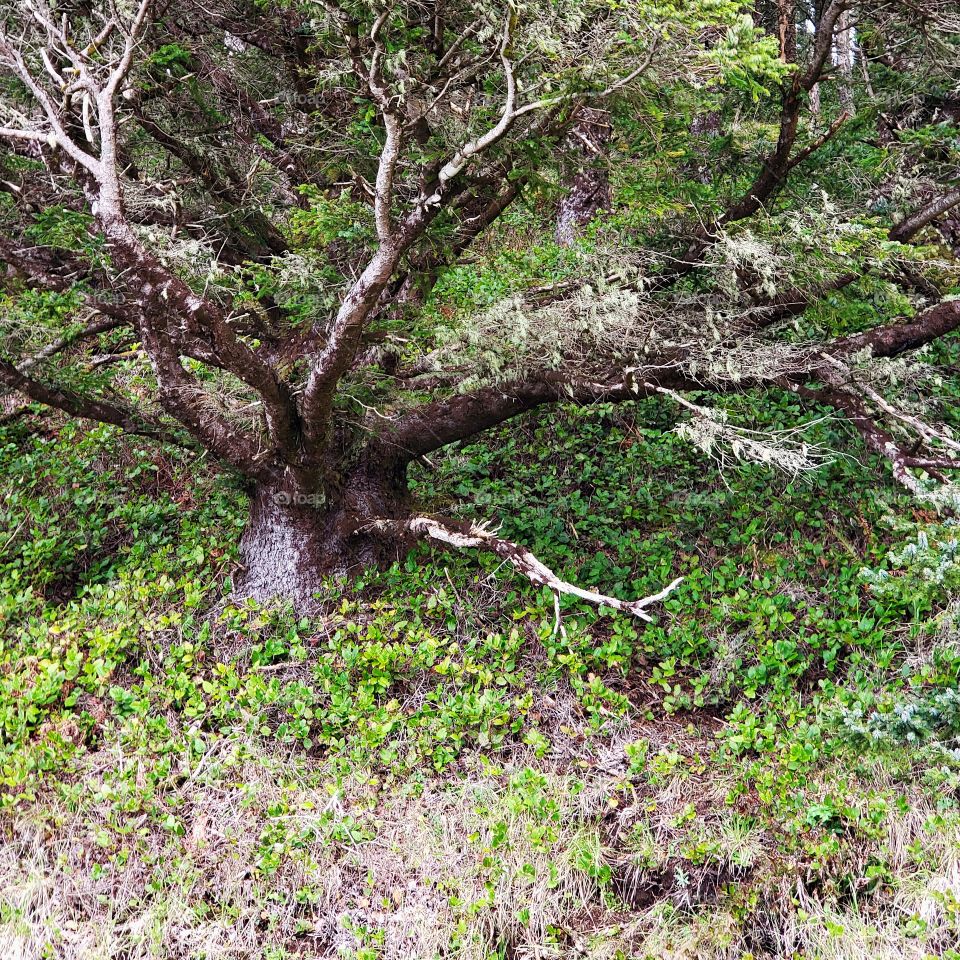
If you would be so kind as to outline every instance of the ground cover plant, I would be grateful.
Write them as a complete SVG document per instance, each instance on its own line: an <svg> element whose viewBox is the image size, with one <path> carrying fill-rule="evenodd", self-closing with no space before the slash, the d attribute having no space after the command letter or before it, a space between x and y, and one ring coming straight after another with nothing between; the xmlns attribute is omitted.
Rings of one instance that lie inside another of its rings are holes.
<svg viewBox="0 0 960 960"><path fill-rule="evenodd" d="M12 956L567 956L948 956L956 939L957 611L950 601L956 546L949 524L922 510L907 519L895 488L861 484L877 467L835 419L816 424L822 442L849 450L811 480L791 481L755 465L724 476L692 452L661 405L648 401L631 408L570 409L461 452L417 477L418 493L455 511L482 484L512 533L522 527L555 568L583 580L614 568L618 587L642 589L669 568L686 575L653 627L572 604L555 634L552 595L456 556L411 559L377 578L330 587L321 615L221 603L237 561L233 532L244 519L243 495L208 474L196 498L197 466L102 430L5 428L5 530L15 531L29 504L30 531L4 553L2 769L5 825L0 941ZM786 395L775 409L744 396L737 404L771 428L797 414ZM544 458L546 433L560 453Z"/></svg>
<svg viewBox="0 0 960 960"><path fill-rule="evenodd" d="M25 4L0 4L0 567L0 957L39 958L816 958L960 958L960 538L957 534L958 280L958 18L950 2L497 2Z"/></svg>

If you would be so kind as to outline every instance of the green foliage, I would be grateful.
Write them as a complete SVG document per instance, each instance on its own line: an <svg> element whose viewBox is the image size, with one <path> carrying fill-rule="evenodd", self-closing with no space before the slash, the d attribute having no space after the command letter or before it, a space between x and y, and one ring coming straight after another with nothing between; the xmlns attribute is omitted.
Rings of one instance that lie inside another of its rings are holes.
<svg viewBox="0 0 960 960"><path fill-rule="evenodd" d="M452 495L488 515L503 517L505 535L528 543L564 576L626 596L651 593L676 574L686 577L658 624L642 630L632 621L563 600L565 634L554 633L551 597L503 577L494 604L482 613L465 600L477 590L472 558L413 556L377 581L375 598L363 582L348 590L331 583L325 626L248 607L205 612L225 581L241 515L235 494L217 485L209 496L186 490L186 466L125 445L109 429L6 443L2 474L32 478L9 489L4 509L3 646L9 661L3 728L8 747L8 787L20 785L32 764L56 764L57 748L38 733L78 724L80 743L92 730L89 696L121 724L141 723L160 708L216 728L238 727L289 744L412 773L426 763L441 770L471 748L495 750L515 741L545 747L553 734L530 690L531 675L549 690L571 689L590 728L599 731L642 704L650 717L687 710L732 708L728 744L735 754L784 751L807 764L823 752L785 741L779 724L759 724L749 701L794 703L797 689L866 678L874 661L889 662L899 645L890 631L906 609L929 609L888 590L863 592L862 558L881 571L887 545L876 536L883 508L852 496L859 466L843 457L812 481L782 482L760 468L745 467L723 484L673 432L664 404L647 400L631 412L604 408L539 422L452 455L416 479L417 494L426 504ZM747 396L739 402L772 427L796 416L789 399L760 411ZM815 702L798 716L816 715Z"/></svg>
<svg viewBox="0 0 960 960"><path fill-rule="evenodd" d="M190 51L179 43L171 43L161 45L151 52L147 60L149 67L175 77L181 78L187 75L192 69Z"/></svg>
<svg viewBox="0 0 960 960"><path fill-rule="evenodd" d="M436 954L523 956L526 932L555 954L626 956L608 930L593 944L553 918L613 917L626 942L658 922L671 933L649 956L707 956L698 937L680 941L717 907L724 956L766 950L773 900L798 936L819 922L844 957L851 915L946 956L960 929L955 857L960 827L958 547L950 497L905 507L841 420L801 408L791 392L725 394L717 409L732 422L776 433L808 420L804 438L836 454L821 471L787 479L752 463L722 473L677 433L677 409L665 398L534 416L416 464L412 492L425 509L493 519L565 578L624 598L654 593L677 575L684 579L649 624L560 598L517 578L494 558L417 551L382 575L330 581L315 617L228 600L246 499L233 481L211 477L203 460L31 412L0 426L0 812L9 841L79 823L83 860L57 855L78 885L89 880L119 929L156 937L141 906L181 892L193 923L260 936L270 960L321 948L368 960L385 953L389 912L407 908L405 887L376 879L377 862L408 846L420 884L408 917L440 902L453 921ZM928 104L954 94L938 65L897 76L871 55L868 101L747 222L723 222L702 264L667 294L644 280L675 263L686 238L746 192L779 138L780 87L793 73L741 0L519 0L509 8L518 25L506 45L524 97L601 91L655 51L650 70L610 101L613 210L568 248L554 242L554 210L570 176L560 151L519 124L482 159L493 176L508 159L521 196L454 266L443 266L465 223L442 210L407 258L440 274L423 299L381 321L370 340L410 361L457 346L464 376L450 389L497 379L530 350L549 368L564 330L518 308L491 333L482 319L517 296L589 286L598 297L629 280L666 338L740 322L763 296L828 289L803 315L775 331L784 347L840 336L922 310L931 286L956 290L956 272L939 247L891 243L889 224L957 167L957 129ZM322 122L291 108L289 77L269 77L257 45L232 43L229 52L291 153L316 175L297 209L266 133L231 140L207 75L225 67L195 40L158 45L138 64L135 82L163 125L189 114L184 144L250 203L239 210L223 188L203 196L179 160L130 135L128 201L165 214L138 224L157 255L229 313L231 328L254 350L292 330L320 332L377 241L369 202L384 134L377 108L352 77L333 20L310 8L311 51L330 52L327 72L302 79ZM458 89L406 133L406 151L394 172L398 209L456 147L499 120L504 84L495 45L475 98ZM956 340L904 361L851 360L857 375L904 395L906 411L935 406L948 427L960 428ZM12 274L0 297L5 337L25 358L90 319L83 290L33 290ZM108 264L91 218L73 198L22 223L24 240L99 268ZM428 31L405 26L402 4L385 11L382 71L400 90L439 54ZM234 820L216 824L239 888L258 891L255 906L206 877L202 798L235 797ZM336 415L344 425L365 405L388 417L404 405L391 369L362 366ZM271 219L290 249L222 258L198 223L232 223L255 234L254 218ZM445 11L467 50L500 36L502 9L483 2ZM101 391L110 381L80 349L36 365L37 376ZM324 876L342 870L354 897L337 930L310 926L311 909L332 897ZM255 407L245 386L194 357L183 363L242 412ZM29 923L27 873L0 895L0 937ZM836 83L821 83L821 115L802 119L796 151L816 141L838 109ZM147 364L118 358L117 391L142 400ZM61 929L44 917L47 955L56 956L88 904ZM368 36L380 6L344 0ZM297 396L305 362L283 358L276 365ZM863 4L862 51L885 48ZM392 837L383 816L392 804L413 811ZM3 180L35 159L4 157ZM729 383L769 371L728 367ZM910 102L895 130L883 112ZM3 221L19 214L15 202L0 197ZM146 885L128 904L110 899ZM275 934L293 916L294 936Z"/></svg>
<svg viewBox="0 0 960 960"><path fill-rule="evenodd" d="M748 93L754 101L770 95L772 86L782 81L794 69L794 65L784 63L780 56L779 44L775 38L765 34L754 25L753 18L744 12L731 23L721 41L708 54L721 68L723 80Z"/></svg>
<svg viewBox="0 0 960 960"><path fill-rule="evenodd" d="M330 245L338 242L349 250L354 250L370 241L375 235L370 206L353 201L346 193L331 199L313 186L303 186L301 192L309 202L309 209L296 211L291 218L290 228L292 237L299 245L318 250L324 250Z"/></svg>
<svg viewBox="0 0 960 960"><path fill-rule="evenodd" d="M96 235L93 231L93 219L89 214L61 207L52 206L46 207L35 215L33 222L25 231L25 235L38 244L53 246L73 251L81 251L92 254L99 245Z"/></svg>
<svg viewBox="0 0 960 960"><path fill-rule="evenodd" d="M131 855L123 824L138 816L148 834L189 852L196 827L176 799L187 768L203 769L236 742L321 764L330 797L361 768L388 792L429 789L437 776L452 784L478 760L497 792L463 800L481 893L450 887L450 904L461 930L508 898L517 924L535 924L538 904L578 877L617 910L631 888L595 826L571 825L568 803L587 785L573 776L561 793L539 765L558 755L583 757L618 735L623 768L604 801L608 810L640 810L626 839L630 868L681 893L722 878L749 900L751 870L772 856L797 862L825 896L879 895L896 881L881 839L905 789L941 792L960 784L960 762L955 755L959 656L943 642L918 661L908 651L951 628L948 613L906 642L904 622L940 609L950 592L945 579L918 605L908 570L927 555L895 545L915 528L884 525L887 510L860 480L871 469L844 455L807 481L789 481L748 465L722 478L673 432L674 415L664 402L645 401L631 407L565 411L455 451L415 476L416 494L426 505L457 504L503 519L504 534L528 542L561 574L624 596L654 591L676 573L686 580L651 628L563 599L565 634L553 632L552 598L470 557L414 555L379 578L331 584L319 617L218 603L230 575L243 506L237 491L197 473L197 465L124 440L111 430L61 427L44 435L3 427L0 467L4 479L0 576L0 786L8 816L54 792L71 809L86 805L81 769L107 744L127 759L96 789L112 814L90 836L118 864ZM311 800L282 778L261 812L251 857L259 883L278 884L292 867L309 872L317 848L350 851L380 840L379 800L355 791L350 807ZM669 811L670 837L655 832L658 799L701 783L721 783L731 808L717 820L690 802ZM773 404L746 394L730 401L731 414L769 428L797 419L788 395ZM237 782L244 754L232 746L204 775ZM375 957L383 928L369 923L351 928L354 940ZM841 424L821 419L810 430L834 448L845 442ZM888 770L888 786L868 794L856 778L872 783L878 763ZM499 767L520 750L535 766ZM321 895L306 881L297 895L308 905ZM892 574L876 589L863 568Z"/></svg>
<svg viewBox="0 0 960 960"><path fill-rule="evenodd" d="M897 598L917 614L928 612L935 604L949 598L960 586L960 559L957 555L956 521L947 517L941 524L933 525L932 529L922 528L916 531L915 538L888 554L886 564L875 569L867 568L862 571L862 576L876 596ZM910 526L902 522L894 524L895 528Z"/></svg>

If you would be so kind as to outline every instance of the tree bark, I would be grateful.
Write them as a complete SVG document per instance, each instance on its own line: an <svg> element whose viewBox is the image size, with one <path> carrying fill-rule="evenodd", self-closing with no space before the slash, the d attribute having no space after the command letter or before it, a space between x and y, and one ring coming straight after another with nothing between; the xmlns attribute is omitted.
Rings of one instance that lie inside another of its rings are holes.
<svg viewBox="0 0 960 960"><path fill-rule="evenodd" d="M582 228L604 210L609 209L611 201L609 175L606 163L606 153L611 135L610 115L605 111L591 108L583 108L568 137L570 156L568 161L573 178L557 210L556 239L561 246L569 246L576 240Z"/></svg>
<svg viewBox="0 0 960 960"><path fill-rule="evenodd" d="M241 572L234 585L235 599L251 598L261 603L276 598L289 599L298 610L309 610L317 605L325 577L355 573L366 568L381 568L405 556L413 538L398 536L392 526L374 525L373 520L401 521L410 515L404 466L389 465L376 470L367 465L344 476L341 488L329 494L308 492L280 481L259 483L252 490L248 521L240 542Z"/></svg>
<svg viewBox="0 0 960 960"><path fill-rule="evenodd" d="M850 11L846 10L838 17L835 44L835 63L838 68L839 98L842 111L851 116L855 116L855 108L853 86L854 49L853 30Z"/></svg>

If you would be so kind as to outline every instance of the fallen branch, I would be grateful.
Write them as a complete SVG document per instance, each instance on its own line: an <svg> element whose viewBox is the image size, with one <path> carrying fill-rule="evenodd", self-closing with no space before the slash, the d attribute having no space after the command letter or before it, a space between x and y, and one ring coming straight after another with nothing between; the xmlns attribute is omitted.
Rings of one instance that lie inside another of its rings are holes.
<svg viewBox="0 0 960 960"><path fill-rule="evenodd" d="M890 462L894 479L914 496L922 497L926 491L923 483L910 472L910 456L883 427L878 424L859 397L837 386L829 386L817 389L797 384L789 384L790 388L801 397L830 406L843 412L862 437L867 447Z"/></svg>
<svg viewBox="0 0 960 960"><path fill-rule="evenodd" d="M934 427L917 417L901 410L889 402L867 383L858 381L850 367L826 353L820 353L821 357L834 368L845 381L859 391L884 413L904 424L914 432L933 454L938 454L937 446L941 445L956 453L960 453L960 443L941 429ZM830 385L843 389L844 383L826 381Z"/></svg>
<svg viewBox="0 0 960 960"><path fill-rule="evenodd" d="M665 599L684 580L680 576L658 593L633 601L625 601L593 591L583 589L561 579L549 568L524 547L499 537L486 524L462 523L447 519L442 520L422 515L401 520L375 519L366 528L394 531L459 549L472 548L491 552L510 564L536 586L545 586L554 593L557 618L554 632L561 629L559 613L559 595L564 594L574 596L594 604L629 613L647 622L653 619L646 612L647 608Z"/></svg>
<svg viewBox="0 0 960 960"><path fill-rule="evenodd" d="M890 239L901 242L906 242L934 220L947 213L954 207L960 204L960 186L937 196L893 227L890 232Z"/></svg>

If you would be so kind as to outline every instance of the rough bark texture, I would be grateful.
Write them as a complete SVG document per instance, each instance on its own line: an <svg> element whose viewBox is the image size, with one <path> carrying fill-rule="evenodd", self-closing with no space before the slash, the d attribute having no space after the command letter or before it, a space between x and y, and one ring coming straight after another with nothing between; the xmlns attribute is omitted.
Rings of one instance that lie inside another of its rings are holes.
<svg viewBox="0 0 960 960"><path fill-rule="evenodd" d="M576 171L565 195L560 202L557 215L556 238L558 243L566 246L574 242L581 228L595 218L601 210L609 209L611 201L609 177L604 154L611 135L610 115L604 110L584 108L569 135L569 145L571 153L571 166Z"/></svg>
<svg viewBox="0 0 960 960"><path fill-rule="evenodd" d="M855 110L853 90L853 68L854 62L853 31L851 14L849 10L842 13L838 19L834 58L838 69L838 86L841 109L850 116L855 115Z"/></svg>
<svg viewBox="0 0 960 960"><path fill-rule="evenodd" d="M404 556L411 541L370 523L373 518L400 519L409 513L403 474L397 470L393 475L374 476L360 471L345 478L343 490L332 498L291 489L280 483L260 483L252 491L249 518L240 543L242 571L237 578L234 594L237 599L250 598L263 602L278 597L290 600L299 609L311 608L323 588L324 577L384 566Z"/></svg>
<svg viewBox="0 0 960 960"><path fill-rule="evenodd" d="M254 492L251 498L249 519L241 540L240 551L243 568L235 586L235 595L238 599L249 597L261 602L275 595L291 598L299 605L309 601L329 567L331 555L340 555L343 544L330 537L325 512L309 503L291 502L291 495L272 486L260 486Z"/></svg>

